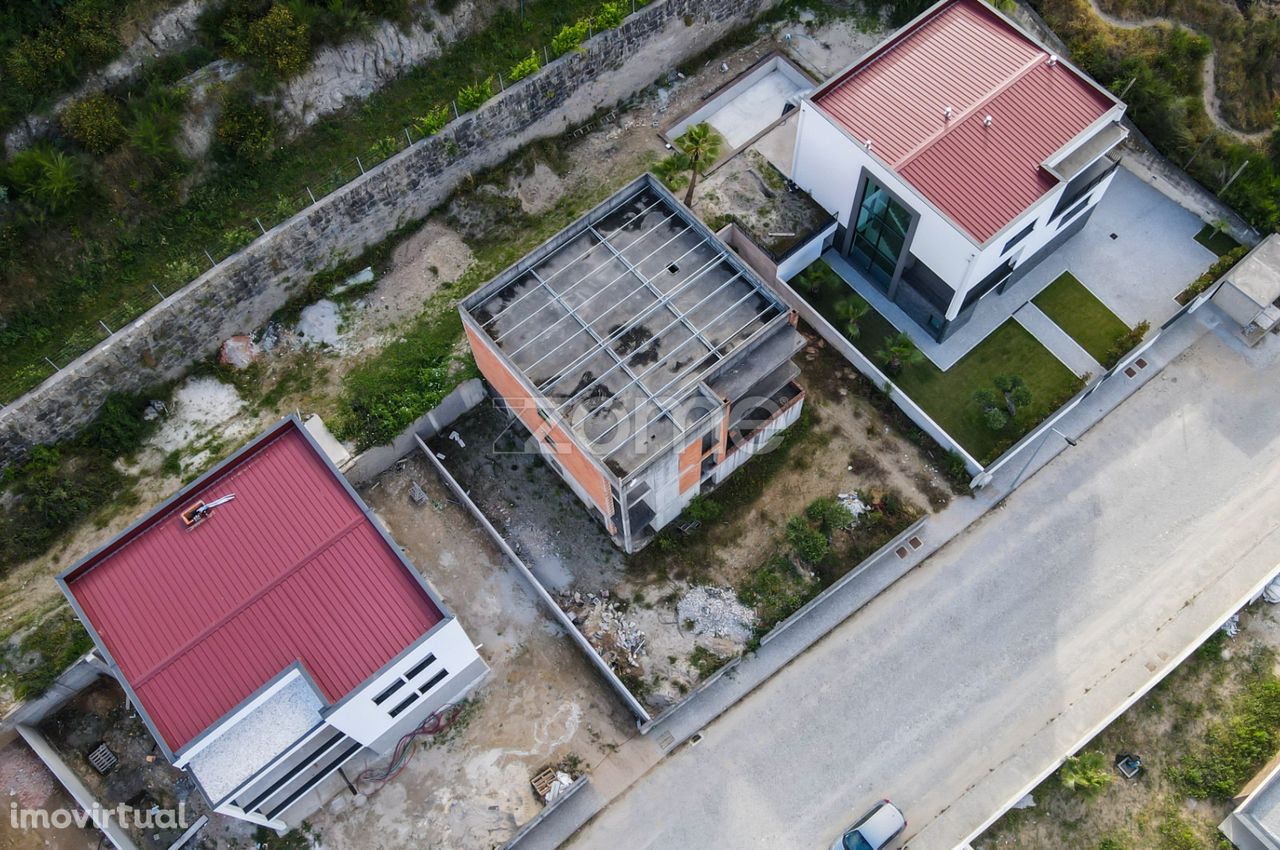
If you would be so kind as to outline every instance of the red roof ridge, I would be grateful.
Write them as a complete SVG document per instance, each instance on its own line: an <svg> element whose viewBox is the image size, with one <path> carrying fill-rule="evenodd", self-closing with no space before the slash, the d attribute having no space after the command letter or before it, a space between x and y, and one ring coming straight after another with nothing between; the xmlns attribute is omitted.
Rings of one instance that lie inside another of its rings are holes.
<svg viewBox="0 0 1280 850"><path fill-rule="evenodd" d="M1044 61L1049 54L1042 51L1026 63L1001 84L989 91L985 97L949 120L945 120L941 129L919 143L916 147L909 151L896 163L892 165L893 170L899 172L915 159L924 153L949 133L988 105L1008 89L1024 78Z"/></svg>
<svg viewBox="0 0 1280 850"><path fill-rule="evenodd" d="M284 582L297 574L322 554L363 525L366 519L361 513L292 566L244 600L237 606L191 639L133 682L134 689L138 690L184 656L199 646L211 636L242 614Z"/></svg>

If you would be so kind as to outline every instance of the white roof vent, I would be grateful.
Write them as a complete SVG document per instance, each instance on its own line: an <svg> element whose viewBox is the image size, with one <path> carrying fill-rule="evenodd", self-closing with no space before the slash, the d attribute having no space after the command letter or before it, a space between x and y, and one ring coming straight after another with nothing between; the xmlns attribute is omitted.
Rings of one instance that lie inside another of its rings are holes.
<svg viewBox="0 0 1280 850"><path fill-rule="evenodd" d="M1058 61L1058 57L1054 54L1050 54L1048 60L1048 67L1055 67Z"/></svg>
<svg viewBox="0 0 1280 850"><path fill-rule="evenodd" d="M991 115L986 115L983 120L983 127L990 127L993 123L993 119Z"/></svg>
<svg viewBox="0 0 1280 850"><path fill-rule="evenodd" d="M951 106L948 106L944 108L943 114L944 120L949 120L953 115L953 110Z"/></svg>
<svg viewBox="0 0 1280 850"><path fill-rule="evenodd" d="M866 150L870 151L872 147L872 141L869 137L865 142L865 146Z"/></svg>

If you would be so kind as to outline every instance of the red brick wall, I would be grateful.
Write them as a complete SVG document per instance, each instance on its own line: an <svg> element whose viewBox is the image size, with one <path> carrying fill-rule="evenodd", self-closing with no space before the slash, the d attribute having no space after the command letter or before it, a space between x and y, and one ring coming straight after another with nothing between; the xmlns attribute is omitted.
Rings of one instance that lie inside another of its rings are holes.
<svg viewBox="0 0 1280 850"><path fill-rule="evenodd" d="M698 484L702 456L701 449L702 439L700 437L680 451L679 460L679 487L682 495Z"/></svg>
<svg viewBox="0 0 1280 850"><path fill-rule="evenodd" d="M487 380L516 413L529 430L545 443L545 438L549 435L555 443L555 456L563 468L582 488L607 518L613 514L613 502L609 483L572 436L562 428L543 419L537 412L537 406L524 387L492 349L490 340L466 324L465 329L478 367Z"/></svg>

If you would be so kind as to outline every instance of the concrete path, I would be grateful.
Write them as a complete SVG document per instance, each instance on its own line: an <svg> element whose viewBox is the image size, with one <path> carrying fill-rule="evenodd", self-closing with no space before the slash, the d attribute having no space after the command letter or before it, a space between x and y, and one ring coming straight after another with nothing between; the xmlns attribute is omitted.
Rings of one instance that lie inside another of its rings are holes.
<svg viewBox="0 0 1280 850"><path fill-rule="evenodd" d="M965 842L1165 673L1278 569L1280 552L1280 413L1259 388L1280 381L1280 346L1250 352L1212 334L1178 355L1198 333L1194 318L1167 332L1145 356L1151 365L1134 379L1114 377L1060 424L1075 436L1146 380L1150 383L1058 460L1066 442L1052 438L1030 448L1033 477L986 516L706 728L703 739L660 762L581 832L572 847L821 847L873 800L889 795L909 813L912 848L947 850ZM931 521L930 536L943 540L1029 473L1014 462L977 499L960 501Z"/></svg>
<svg viewBox="0 0 1280 850"><path fill-rule="evenodd" d="M1079 378L1090 374L1096 376L1101 374L1103 370L1100 364L1069 335L1033 303L1029 302L1014 313L1014 318L1058 359Z"/></svg>

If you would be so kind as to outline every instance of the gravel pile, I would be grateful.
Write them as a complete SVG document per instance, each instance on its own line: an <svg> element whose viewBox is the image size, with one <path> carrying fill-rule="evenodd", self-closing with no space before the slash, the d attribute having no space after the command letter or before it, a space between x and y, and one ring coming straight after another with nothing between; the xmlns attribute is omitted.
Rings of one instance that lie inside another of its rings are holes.
<svg viewBox="0 0 1280 850"><path fill-rule="evenodd" d="M734 591L728 588L705 586L699 586L691 589L678 603L677 610L680 623L691 623L695 634L727 638L743 644L751 638L756 615L751 609L739 602Z"/></svg>

